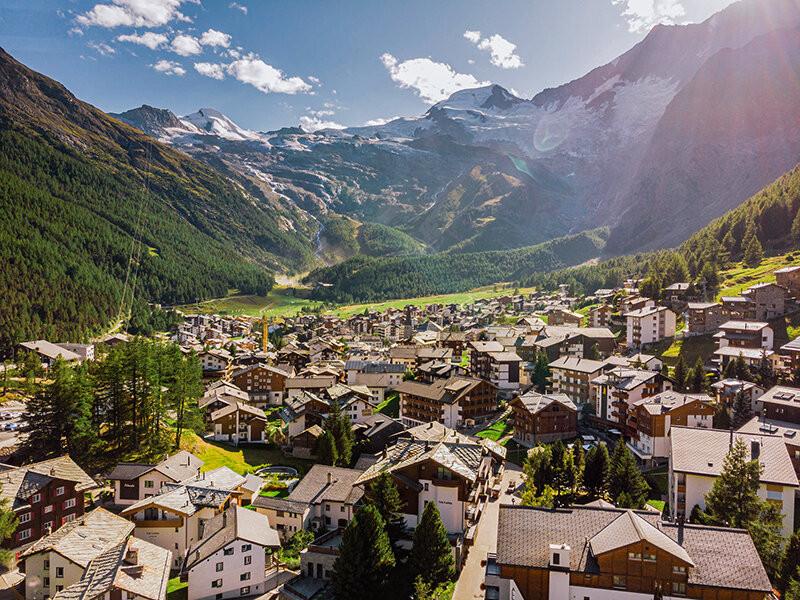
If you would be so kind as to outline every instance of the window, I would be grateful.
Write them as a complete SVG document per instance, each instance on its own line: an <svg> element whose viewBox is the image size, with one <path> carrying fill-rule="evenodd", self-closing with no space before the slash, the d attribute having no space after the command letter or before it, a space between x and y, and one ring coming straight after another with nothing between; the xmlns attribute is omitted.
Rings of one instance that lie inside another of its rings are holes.
<svg viewBox="0 0 800 600"><path fill-rule="evenodd" d="M223 594L221 593L217 593L215 597L216 600L222 600L223 596Z"/></svg>
<svg viewBox="0 0 800 600"><path fill-rule="evenodd" d="M672 582L672 593L676 595L686 595L686 582Z"/></svg>
<svg viewBox="0 0 800 600"><path fill-rule="evenodd" d="M437 469L437 478L443 480L448 480L452 479L452 474L447 468L439 466Z"/></svg>
<svg viewBox="0 0 800 600"><path fill-rule="evenodd" d="M43 513L47 514L53 511L53 505L48 505L43 508Z"/></svg>
<svg viewBox="0 0 800 600"><path fill-rule="evenodd" d="M246 555L244 558L244 565L250 565L252 561L252 556L250 555Z"/></svg>
<svg viewBox="0 0 800 600"><path fill-rule="evenodd" d="M56 488L56 496L60 496L64 494L65 492L65 488L64 486L60 486Z"/></svg>
<svg viewBox="0 0 800 600"><path fill-rule="evenodd" d="M49 570L50 566L50 562L49 559L45 559L43 562L43 569L45 570Z"/></svg>
<svg viewBox="0 0 800 600"><path fill-rule="evenodd" d="M330 512L331 507L330 504L326 504L325 507L326 512Z"/></svg>
<svg viewBox="0 0 800 600"><path fill-rule="evenodd" d="M49 587L50 585L50 578L48 577L44 577L43 580L43 586L45 587Z"/></svg>
<svg viewBox="0 0 800 600"><path fill-rule="evenodd" d="M55 577L58 578L63 578L64 576L64 568L62 567L56 567L55 573Z"/></svg>
<svg viewBox="0 0 800 600"><path fill-rule="evenodd" d="M224 554L225 556L229 556L234 554L234 548L232 547L228 548L225 548L224 550Z"/></svg>
<svg viewBox="0 0 800 600"><path fill-rule="evenodd" d="M782 501L782 497L783 495L781 490L771 490L767 489L767 499L769 500L773 500Z"/></svg>
<svg viewBox="0 0 800 600"><path fill-rule="evenodd" d="M224 563L222 562L217 562L215 568L217 573L218 572L222 572L224 568Z"/></svg>
<svg viewBox="0 0 800 600"><path fill-rule="evenodd" d="M75 514L69 514L62 517L61 522L62 525L71 521L75 520L76 516Z"/></svg>
<svg viewBox="0 0 800 600"><path fill-rule="evenodd" d="M144 488L150 489L154 488L154 481L150 480L145 480L144 483Z"/></svg>
<svg viewBox="0 0 800 600"><path fill-rule="evenodd" d="M655 562L656 560L656 555L651 553L644 553L643 558L646 561L651 562Z"/></svg>
<svg viewBox="0 0 800 600"><path fill-rule="evenodd" d="M63 506L64 510L72 508L76 506L76 500L75 498L71 498L64 501Z"/></svg>
<svg viewBox="0 0 800 600"><path fill-rule="evenodd" d="M552 559L552 564L556 566L560 565L560 554L556 553L554 553Z"/></svg>
<svg viewBox="0 0 800 600"><path fill-rule="evenodd" d="M212 585L211 583L212 588L221 588L223 580L222 579L219 579L212 581Z"/></svg>
<svg viewBox="0 0 800 600"><path fill-rule="evenodd" d="M674 565L672 570L673 574L686 574L686 569L684 566Z"/></svg>
<svg viewBox="0 0 800 600"><path fill-rule="evenodd" d="M641 560L643 556L639 553L633 552L629 552L628 555L628 559L631 560Z"/></svg>
<svg viewBox="0 0 800 600"><path fill-rule="evenodd" d="M613 587L619 589L626 589L626 580L625 576L621 575L613 575Z"/></svg>
<svg viewBox="0 0 800 600"><path fill-rule="evenodd" d="M25 540L30 538L31 536L31 529L27 529L20 531L18 535L18 540Z"/></svg>
<svg viewBox="0 0 800 600"><path fill-rule="evenodd" d="M55 590L56 588L56 592L59 592L63 590L64 588L64 586L62 585L56 585Z"/></svg>
<svg viewBox="0 0 800 600"><path fill-rule="evenodd" d="M240 589L240 594L241 596L245 596L250 594L250 586L245 586Z"/></svg>
<svg viewBox="0 0 800 600"><path fill-rule="evenodd" d="M43 531L46 532L52 532L52 531L54 527L54 522L52 521L48 521L43 524Z"/></svg>
<svg viewBox="0 0 800 600"><path fill-rule="evenodd" d="M32 496L30 500L31 503L37 503L41 501L41 494L37 493Z"/></svg>
<svg viewBox="0 0 800 600"><path fill-rule="evenodd" d="M426 483L424 483L424 491L429 491L429 485L426 481Z"/></svg>
<svg viewBox="0 0 800 600"><path fill-rule="evenodd" d="M20 523L25 523L30 522L31 518L31 513L27 512L29 513L24 513L20 515L19 519Z"/></svg>
<svg viewBox="0 0 800 600"><path fill-rule="evenodd" d="M137 595L133 592L128 591L126 595L128 600L133 600L136 596Z"/></svg>
<svg viewBox="0 0 800 600"><path fill-rule="evenodd" d="M243 544L241 548L242 553L243 552L247 552L251 551L252 547L252 545L250 544Z"/></svg>
<svg viewBox="0 0 800 600"><path fill-rule="evenodd" d="M245 572L240 575L240 581L249 581L250 579L251 573L249 572Z"/></svg>

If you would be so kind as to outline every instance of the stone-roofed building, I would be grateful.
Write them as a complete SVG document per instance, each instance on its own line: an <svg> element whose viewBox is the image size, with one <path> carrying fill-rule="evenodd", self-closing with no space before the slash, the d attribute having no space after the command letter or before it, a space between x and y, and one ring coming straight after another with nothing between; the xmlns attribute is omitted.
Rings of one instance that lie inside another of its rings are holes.
<svg viewBox="0 0 800 600"><path fill-rule="evenodd" d="M0 498L6 500L10 509L14 511L19 520L16 531L2 543L5 548L17 548L30 544L84 514L84 492L97 487L96 482L77 465L68 455L59 457L20 467L0 464Z"/></svg>
<svg viewBox="0 0 800 600"><path fill-rule="evenodd" d="M686 335L700 335L715 332L719 326L723 323L722 306L719 302L689 302L687 312L688 316L686 326Z"/></svg>
<svg viewBox="0 0 800 600"><path fill-rule="evenodd" d="M673 382L658 372L645 369L638 369L622 367L617 367L592 380L590 384L590 400L594 406L596 416L624 430L628 427L628 415L632 404L641 399L672 389Z"/></svg>
<svg viewBox="0 0 800 600"><path fill-rule="evenodd" d="M485 585L488 597L509 600L522 597L528 600L569 600L577 598L620 599L652 598L658 588L664 597L725 598L732 600L765 600L771 592L771 585L749 534L741 530L662 522L659 515L651 512L597 507L579 507L548 509L517 506L501 506L499 511L496 554L488 555Z"/></svg>
<svg viewBox="0 0 800 600"><path fill-rule="evenodd" d="M119 506L127 506L145 498L158 494L165 483L177 483L199 474L200 468L204 465L203 461L187 451L181 450L156 464L123 462L118 464L106 477L111 481L114 491L114 503Z"/></svg>
<svg viewBox="0 0 800 600"><path fill-rule="evenodd" d="M35 353L48 368L58 359L68 362L79 362L83 359L80 354L62 346L45 340L38 340L20 343L18 347L22 350Z"/></svg>
<svg viewBox="0 0 800 600"><path fill-rule="evenodd" d="M232 383L249 394L249 402L259 407L263 407L267 405L276 406L280 404L284 396L286 380L292 375L289 371L264 363L259 363L252 365L246 366L233 372L231 376Z"/></svg>
<svg viewBox="0 0 800 600"><path fill-rule="evenodd" d="M494 386L485 380L463 377L454 377L446 380L437 380L429 384L410 380L403 382L396 388L400 396L400 408L399 417L404 426L411 427L433 421L441 423L447 427L456 427L464 425L468 421L481 421L497 409L497 392Z"/></svg>
<svg viewBox="0 0 800 600"><path fill-rule="evenodd" d="M320 530L346 526L353 517L363 496L363 489L355 485L363 472L361 470L315 464L286 498L275 498L260 496L253 500L253 506L258 512L267 516L271 525L283 538L287 538L300 529ZM286 513L295 515L287 518Z"/></svg>
<svg viewBox="0 0 800 600"><path fill-rule="evenodd" d="M763 466L759 496L775 505L783 516L783 531L788 537L794 529L795 493L799 486L793 463L783 440L769 435L734 433L725 430L707 429L673 426L670 435L668 483L669 505L673 519L687 518L696 504L705 509L705 496L711 489L715 480L722 471L723 462L730 449L732 440L741 439L747 447L750 459L759 461Z"/></svg>
<svg viewBox="0 0 800 600"><path fill-rule="evenodd" d="M577 405L582 405L590 401L590 382L601 375L605 366L604 362L570 356L563 356L549 364L551 375L551 388L553 393L566 395Z"/></svg>
<svg viewBox="0 0 800 600"><path fill-rule="evenodd" d="M434 422L412 428L400 435L396 444L385 449L376 462L357 479L356 484L365 485L386 471L391 474L398 488L403 504L402 514L407 527L414 528L427 502L436 502L443 522L448 532L458 538L476 521L481 498L492 485L492 480L501 472L505 457L505 448L494 442L464 435Z"/></svg>
<svg viewBox="0 0 800 600"><path fill-rule="evenodd" d="M652 306L628 312L623 315L627 321L626 340L629 348L637 348L661 341L662 339L674 337L676 329L676 314L668 308L660 306Z"/></svg>
<svg viewBox="0 0 800 600"><path fill-rule="evenodd" d="M363 385L369 389L375 402L379 403L383 401L386 391L394 388L401 383L406 369L404 365L388 362L353 360L348 360L345 364L346 381L348 385Z"/></svg>
<svg viewBox="0 0 800 600"><path fill-rule="evenodd" d="M279 535L270 525L266 516L253 511L234 505L204 524L202 538L188 549L182 568L182 575L188 579L188 600L211 600L261 595L266 592L266 551L280 547Z"/></svg>
<svg viewBox="0 0 800 600"><path fill-rule="evenodd" d="M241 443L267 443L266 433L267 419L265 412L261 409L235 400L230 404L211 413L208 418L212 431L212 438L217 441L221 441L231 443L237 446Z"/></svg>
<svg viewBox="0 0 800 600"><path fill-rule="evenodd" d="M530 391L511 401L510 406L512 410L514 427L514 440L527 447L531 447L539 443L548 443L560 439L570 439L577 436L577 408L568 395L556 393L544 394Z"/></svg>

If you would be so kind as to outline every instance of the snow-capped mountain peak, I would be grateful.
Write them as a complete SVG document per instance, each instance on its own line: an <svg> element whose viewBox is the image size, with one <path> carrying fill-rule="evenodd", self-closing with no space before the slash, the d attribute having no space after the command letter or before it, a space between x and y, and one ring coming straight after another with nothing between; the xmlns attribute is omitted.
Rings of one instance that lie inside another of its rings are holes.
<svg viewBox="0 0 800 600"><path fill-rule="evenodd" d="M435 104L431 110L443 109L460 110L506 110L514 105L525 101L513 94L498 84L492 84L483 87L459 90L453 93L446 99Z"/></svg>
<svg viewBox="0 0 800 600"><path fill-rule="evenodd" d="M226 140L233 141L260 140L261 136L257 133L243 128L239 126L232 120L221 112L211 108L201 108L196 112L181 118L181 121L186 125L188 129L195 128L210 135L214 135Z"/></svg>

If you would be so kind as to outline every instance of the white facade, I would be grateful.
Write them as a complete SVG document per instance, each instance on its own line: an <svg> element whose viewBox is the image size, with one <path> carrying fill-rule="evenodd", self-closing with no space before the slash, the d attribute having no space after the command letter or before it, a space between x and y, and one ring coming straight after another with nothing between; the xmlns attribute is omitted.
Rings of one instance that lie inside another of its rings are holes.
<svg viewBox="0 0 800 600"><path fill-rule="evenodd" d="M135 499L127 499L122 497L121 488L124 482L118 480L114 480L114 503L123 506L129 506L145 498L154 496L160 494L165 483L176 483L173 479L154 469L138 478L138 485L139 497Z"/></svg>
<svg viewBox="0 0 800 600"><path fill-rule="evenodd" d="M187 549L200 539L201 524L215 516L218 512L212 508L202 508L192 515L183 517L160 510L158 515L159 519L153 520L144 519L148 515L143 511L136 514L133 521L136 526L134 536L170 551L172 555L172 568L179 569Z"/></svg>
<svg viewBox="0 0 800 600"><path fill-rule="evenodd" d="M83 575L84 571L82 567L54 551L36 553L25 559L25 569L27 574L25 580L25 600L42 600L79 581Z"/></svg>
<svg viewBox="0 0 800 600"><path fill-rule="evenodd" d="M418 496L418 515L404 515L406 526L415 528L419 519L422 515L427 502L435 502L440 514L443 524L449 533L462 533L465 528L465 505L458 497L458 486L437 486L430 480L419 479L419 483L424 487Z"/></svg>
<svg viewBox="0 0 800 600"><path fill-rule="evenodd" d="M676 328L676 316L674 312L664 307L638 310L626 314L627 329L626 334L626 340L628 347L639 347L646 344L655 343L665 338L674 337Z"/></svg>
<svg viewBox="0 0 800 600"><path fill-rule="evenodd" d="M262 595L265 591L265 547L236 539L191 568L188 573L188 600L214 600L218 598L232 598Z"/></svg>

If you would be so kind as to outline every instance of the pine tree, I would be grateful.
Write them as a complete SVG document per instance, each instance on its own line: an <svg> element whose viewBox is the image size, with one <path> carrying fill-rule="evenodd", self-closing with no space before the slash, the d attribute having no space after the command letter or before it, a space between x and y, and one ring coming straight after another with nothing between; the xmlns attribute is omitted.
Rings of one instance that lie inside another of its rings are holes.
<svg viewBox="0 0 800 600"><path fill-rule="evenodd" d="M525 474L525 487L522 496L522 503L525 505L534 505L534 499L542 494L546 486L552 482L554 475L552 464L552 451L550 446L539 444L529 452L523 466Z"/></svg>
<svg viewBox="0 0 800 600"><path fill-rule="evenodd" d="M692 371L691 384L692 392L699 393L704 391L706 381L704 364L702 358L698 356Z"/></svg>
<svg viewBox="0 0 800 600"><path fill-rule="evenodd" d="M564 497L569 496L574 488L577 479L573 453L565 446L561 440L557 440L551 447L551 467L553 475L552 480L552 485L555 491L556 495L555 501L557 506L570 503Z"/></svg>
<svg viewBox="0 0 800 600"><path fill-rule="evenodd" d="M316 449L317 459L320 464L335 466L338 461L338 453L335 440L332 433L328 430L319 438Z"/></svg>
<svg viewBox="0 0 800 600"><path fill-rule="evenodd" d="M607 487L613 502L622 508L639 508L643 507L647 499L650 489L637 465L633 455L622 438L616 445L610 461L609 472Z"/></svg>
<svg viewBox="0 0 800 600"><path fill-rule="evenodd" d="M673 373L673 378L678 391L682 391L685 389L688 373L686 364L683 355L679 354Z"/></svg>
<svg viewBox="0 0 800 600"><path fill-rule="evenodd" d="M743 262L750 267L755 267L760 264L764 257L764 253L763 248L757 236L755 222L752 220L749 221L742 240Z"/></svg>
<svg viewBox="0 0 800 600"><path fill-rule="evenodd" d="M545 393L551 375L548 358L545 352L541 351L536 353L537 354L532 377L532 382L539 393Z"/></svg>
<svg viewBox="0 0 800 600"><path fill-rule="evenodd" d="M575 441L573 448L573 460L576 476L575 487L574 491L576 491L583 485L583 475L585 468L585 463L586 459L582 441L579 439Z"/></svg>
<svg viewBox="0 0 800 600"><path fill-rule="evenodd" d="M752 375L749 368L741 353L735 360L736 378L745 381L752 381Z"/></svg>
<svg viewBox="0 0 800 600"><path fill-rule="evenodd" d="M0 543L10 538L16 530L19 523L17 515L10 507L9 500L5 498L0 499ZM0 564L7 565L14 558L14 552L10 550L0 549Z"/></svg>
<svg viewBox="0 0 800 600"><path fill-rule="evenodd" d="M435 502L428 502L425 506L422 516L414 532L413 545L409 559L409 567L413 578L421 577L424 582L434 587L452 580L455 574L455 570L452 549L446 530Z"/></svg>
<svg viewBox="0 0 800 600"><path fill-rule="evenodd" d="M791 535L786 545L780 566L780 572L778 582L778 588L785 593L789 586L793 577L796 575L800 566L800 532L796 531Z"/></svg>
<svg viewBox="0 0 800 600"><path fill-rule="evenodd" d="M791 238L795 245L800 245L800 210L798 210L794 217L791 227Z"/></svg>
<svg viewBox="0 0 800 600"><path fill-rule="evenodd" d="M391 474L384 471L367 486L366 503L375 506L383 519L385 523L390 540L394 543L403 535L404 527L402 513L403 504L397 487Z"/></svg>
<svg viewBox="0 0 800 600"><path fill-rule="evenodd" d="M740 388L735 397L733 407L733 425L735 429L738 429L748 422L752 416L751 406L743 391Z"/></svg>
<svg viewBox="0 0 800 600"><path fill-rule="evenodd" d="M175 448L179 448L182 435L185 429L198 430L203 424L202 416L196 401L203 394L202 373L202 366L193 352L190 356L177 358L174 376L167 394L167 403L175 413L175 427L176 431L175 440Z"/></svg>
<svg viewBox="0 0 800 600"><path fill-rule="evenodd" d="M332 434L336 448L336 459L335 464L340 466L349 467L352 460L352 452L355 442L355 438L350 419L341 409L340 405L335 401L331 401L331 409L329 414L324 423L324 429Z"/></svg>
<svg viewBox="0 0 800 600"><path fill-rule="evenodd" d="M737 377L736 361L732 360L729 360L724 369L723 375L725 379L736 379Z"/></svg>
<svg viewBox="0 0 800 600"><path fill-rule="evenodd" d="M748 459L748 448L742 440L737 438L724 460L720 475L715 480L712 488L706 496L706 511L715 524L744 528L758 515L761 501L758 495L762 467L758 461Z"/></svg>
<svg viewBox="0 0 800 600"><path fill-rule="evenodd" d="M606 491L606 486L610 465L610 458L606 444L602 443L593 447L587 452L583 477L583 484L591 499L597 499L603 497Z"/></svg>
<svg viewBox="0 0 800 600"><path fill-rule="evenodd" d="M367 505L359 510L344 532L338 555L333 567L333 587L336 600L374 600L386 592L386 581L395 565L395 560L383 520L375 506Z"/></svg>

